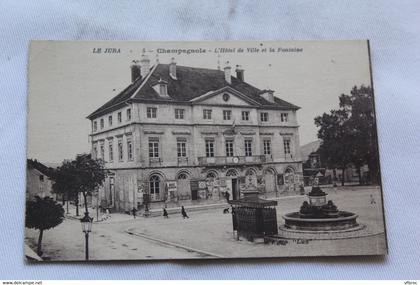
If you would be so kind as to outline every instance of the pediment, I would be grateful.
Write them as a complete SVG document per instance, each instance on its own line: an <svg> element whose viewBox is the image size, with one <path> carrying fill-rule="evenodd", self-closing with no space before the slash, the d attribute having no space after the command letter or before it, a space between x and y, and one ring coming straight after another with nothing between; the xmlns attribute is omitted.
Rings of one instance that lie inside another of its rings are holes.
<svg viewBox="0 0 420 285"><path fill-rule="evenodd" d="M254 106L259 105L257 102L246 96L238 91L234 89L229 87L225 87L216 91L212 91L195 98L191 101L196 104L215 105L224 105L245 106Z"/></svg>

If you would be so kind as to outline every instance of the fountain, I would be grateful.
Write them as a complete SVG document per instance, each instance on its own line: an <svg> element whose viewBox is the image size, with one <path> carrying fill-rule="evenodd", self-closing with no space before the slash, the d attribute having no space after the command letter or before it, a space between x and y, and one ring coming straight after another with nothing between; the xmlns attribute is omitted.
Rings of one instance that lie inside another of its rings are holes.
<svg viewBox="0 0 420 285"><path fill-rule="evenodd" d="M360 227L356 220L358 215L354 213L346 211L339 211L334 203L330 200L327 201L327 194L317 185L319 184L315 182L309 194L308 193L309 202L304 200L299 212L286 213L283 217L285 223L284 228L287 229L302 231L318 232L331 231L339 231L356 230L360 228Z"/></svg>

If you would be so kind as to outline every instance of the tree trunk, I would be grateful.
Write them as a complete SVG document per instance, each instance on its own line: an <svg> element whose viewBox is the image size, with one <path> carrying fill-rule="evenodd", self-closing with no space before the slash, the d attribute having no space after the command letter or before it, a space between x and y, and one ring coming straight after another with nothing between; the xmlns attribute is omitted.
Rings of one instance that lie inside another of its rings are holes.
<svg viewBox="0 0 420 285"><path fill-rule="evenodd" d="M85 212L88 213L87 198L87 193L86 192L82 192L84 200Z"/></svg>
<svg viewBox="0 0 420 285"><path fill-rule="evenodd" d="M79 203L78 194L76 194L75 202L76 206L76 216L79 216Z"/></svg>
<svg viewBox="0 0 420 285"><path fill-rule="evenodd" d="M39 235L37 247L37 254L40 256L42 256L41 246L43 234L43 230L40 230Z"/></svg>
<svg viewBox="0 0 420 285"><path fill-rule="evenodd" d="M66 192L66 213L69 214L69 194L70 193Z"/></svg>
<svg viewBox="0 0 420 285"><path fill-rule="evenodd" d="M341 186L344 186L345 180L345 168L343 166L342 170L342 173Z"/></svg>

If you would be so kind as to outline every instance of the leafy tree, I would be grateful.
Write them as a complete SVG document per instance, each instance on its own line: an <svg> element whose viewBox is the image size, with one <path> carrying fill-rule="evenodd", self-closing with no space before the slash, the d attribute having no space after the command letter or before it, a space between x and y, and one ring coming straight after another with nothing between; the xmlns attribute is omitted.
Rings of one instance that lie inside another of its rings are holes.
<svg viewBox="0 0 420 285"><path fill-rule="evenodd" d="M360 167L367 163L370 171L372 182L377 183L379 169L376 128L373 103L373 93L371 88L362 85L359 89L355 86L351 91L349 95L342 94L339 98L340 103L338 110L331 110L329 114L324 114L315 118L315 124L319 127L318 136L322 141L319 151L323 162L330 168L337 168L342 169L342 185L344 185L344 171L350 163L355 165L358 169L360 179Z"/></svg>
<svg viewBox="0 0 420 285"><path fill-rule="evenodd" d="M75 201L76 207L76 215L79 216L78 205L79 204L78 197L78 186L74 178L75 174L75 166L74 162L69 160L65 160L60 167L57 168L54 179L54 184L52 185L52 189L54 193L60 193L66 196L67 204L67 213L68 211L68 204L70 199Z"/></svg>
<svg viewBox="0 0 420 285"><path fill-rule="evenodd" d="M78 186L78 191L84 196L85 211L88 212L87 203L87 196L92 194L94 190L103 185L107 172L104 168L104 162L100 159L92 159L90 155L86 154L82 154L77 156L75 161L74 161L76 169L76 175L75 179Z"/></svg>
<svg viewBox="0 0 420 285"><path fill-rule="evenodd" d="M61 193L67 193L76 199L76 210L78 216L78 193L82 193L84 199L85 211L88 212L87 203L87 196L92 194L93 191L98 187L102 185L107 174L102 160L98 159L96 160L91 158L91 155L87 154L80 154L82 155L77 155L75 160L67 161L63 162L63 165L59 168L56 182L53 187L54 191L58 191Z"/></svg>
<svg viewBox="0 0 420 285"><path fill-rule="evenodd" d="M26 207L26 217L25 224L27 228L34 228L39 230L39 235L37 249L37 254L41 256L42 255L41 246L43 234L44 230L47 230L55 227L63 222L64 218L64 210L62 206L58 203L54 201L51 197L40 198L39 196L35 196L35 200L28 201Z"/></svg>

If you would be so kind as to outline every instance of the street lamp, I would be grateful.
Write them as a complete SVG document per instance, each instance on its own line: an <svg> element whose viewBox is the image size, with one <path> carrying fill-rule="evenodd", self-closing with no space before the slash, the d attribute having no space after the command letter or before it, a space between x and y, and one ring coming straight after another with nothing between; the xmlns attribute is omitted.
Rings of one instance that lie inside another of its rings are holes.
<svg viewBox="0 0 420 285"><path fill-rule="evenodd" d="M91 232L92 226L93 218L89 217L89 213L87 212L85 212L85 216L81 219L80 218L83 233L85 234L85 259L88 260L89 260L89 244L88 246L89 233Z"/></svg>

